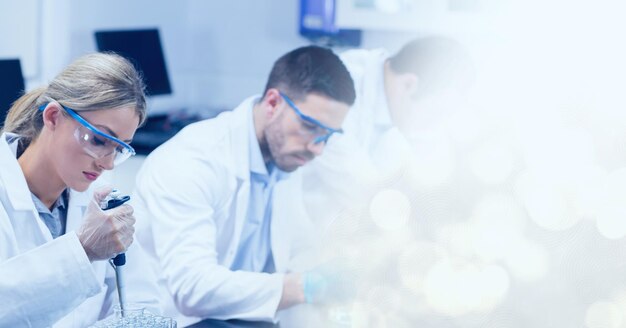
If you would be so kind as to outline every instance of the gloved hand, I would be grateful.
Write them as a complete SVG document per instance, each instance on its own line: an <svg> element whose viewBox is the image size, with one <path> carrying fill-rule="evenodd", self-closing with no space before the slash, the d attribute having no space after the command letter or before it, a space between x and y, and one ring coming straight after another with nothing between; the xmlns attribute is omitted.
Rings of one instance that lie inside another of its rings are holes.
<svg viewBox="0 0 626 328"><path fill-rule="evenodd" d="M356 296L357 270L349 267L351 266L341 260L336 260L323 264L310 271L303 273L302 278L302 283L304 296L307 303L332 303L345 302L351 300Z"/></svg>
<svg viewBox="0 0 626 328"><path fill-rule="evenodd" d="M99 203L112 191L112 187L104 187L95 191L92 199L85 213L83 223L80 227L77 232L78 237L90 261L102 260L106 260L126 251L133 241L134 227L135 220L132 207L126 204L120 206L110 210L104 211L100 208Z"/></svg>

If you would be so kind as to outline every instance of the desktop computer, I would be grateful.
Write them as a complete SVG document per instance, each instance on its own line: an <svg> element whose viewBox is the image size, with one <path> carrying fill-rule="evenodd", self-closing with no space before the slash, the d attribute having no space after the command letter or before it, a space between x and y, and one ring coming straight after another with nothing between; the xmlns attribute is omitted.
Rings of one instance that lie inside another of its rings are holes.
<svg viewBox="0 0 626 328"><path fill-rule="evenodd" d="M148 96L163 95L172 93L165 60L158 29L154 28L152 29L124 30L100 31L95 32L95 38L99 51L112 51L129 59L142 74L146 84Z"/></svg>
<svg viewBox="0 0 626 328"><path fill-rule="evenodd" d="M4 59L0 61L0 127L4 125L4 121L9 110L13 102L19 98L24 93L25 85L20 63L20 59Z"/></svg>
<svg viewBox="0 0 626 328"><path fill-rule="evenodd" d="M146 87L146 92L148 97L173 94L169 78L158 28L150 28L148 29L118 30L96 31L95 36L97 46L99 51L111 51L121 55L130 60L138 71L142 73ZM138 129L131 144L139 154L146 154L173 136L188 124L200 119L196 116L187 116L179 111L156 115L149 115L146 123L142 128Z"/></svg>

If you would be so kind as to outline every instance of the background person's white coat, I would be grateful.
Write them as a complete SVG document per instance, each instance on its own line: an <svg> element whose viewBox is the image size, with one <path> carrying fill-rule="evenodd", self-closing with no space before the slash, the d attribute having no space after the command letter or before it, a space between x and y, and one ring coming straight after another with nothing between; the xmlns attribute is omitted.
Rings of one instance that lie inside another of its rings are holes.
<svg viewBox="0 0 626 328"><path fill-rule="evenodd" d="M349 111L343 125L344 133L335 135L331 138L322 155L317 158L309 165L303 168L303 191L306 208L311 219L328 227L342 210L369 197L370 189L368 185L382 179L387 163L397 157L394 149L407 142L393 125L387 105L384 84L384 64L390 55L383 49L369 50L358 49L347 51L339 55L354 81L356 96L355 102Z"/></svg>

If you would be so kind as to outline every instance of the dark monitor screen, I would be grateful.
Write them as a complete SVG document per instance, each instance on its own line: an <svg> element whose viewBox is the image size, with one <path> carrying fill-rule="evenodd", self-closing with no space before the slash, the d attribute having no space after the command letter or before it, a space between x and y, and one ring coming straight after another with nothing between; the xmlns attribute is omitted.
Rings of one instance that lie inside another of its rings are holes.
<svg viewBox="0 0 626 328"><path fill-rule="evenodd" d="M19 98L23 93L25 89L24 80L19 59L7 59L5 60L0 60L0 126L4 125L5 117L13 102Z"/></svg>
<svg viewBox="0 0 626 328"><path fill-rule="evenodd" d="M131 61L138 70L142 72L149 96L156 95L171 94L171 88L168 76L158 30L158 29L127 30L105 31L99 31L95 32L96 43L99 51L113 51L123 56Z"/></svg>

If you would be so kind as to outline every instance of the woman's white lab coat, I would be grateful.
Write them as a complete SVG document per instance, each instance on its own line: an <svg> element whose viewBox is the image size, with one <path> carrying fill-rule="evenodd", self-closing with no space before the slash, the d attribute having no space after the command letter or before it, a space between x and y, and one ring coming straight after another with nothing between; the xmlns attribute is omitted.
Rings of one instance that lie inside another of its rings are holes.
<svg viewBox="0 0 626 328"><path fill-rule="evenodd" d="M0 327L87 327L110 313L112 306L116 301L115 281L112 268L106 261L90 262L74 231L81 225L83 213L91 200L90 191L82 193L71 190L67 212L66 233L54 240L46 225L42 222L34 205L24 176L15 156L16 143L8 144L6 140L6 134L1 134L0 140ZM131 301L145 301L147 305L154 306L157 297L148 297L151 286L155 283L148 280L135 281L135 277L127 277L127 288ZM137 257L133 250L129 248L128 259L129 264Z"/></svg>
<svg viewBox="0 0 626 328"><path fill-rule="evenodd" d="M137 221L137 237L156 260L154 269L160 272L166 316L175 316L181 325L193 323L201 318L258 320L275 321L277 306L281 297L283 275L229 270L238 249L248 207L250 191L249 146L249 122L255 98L249 98L233 111L220 114L217 118L192 124L148 156L138 175L133 201ZM306 233L312 231L301 205L300 181L296 171L286 179L279 181L274 188L271 224L271 246L276 272L285 272L289 270L291 260L299 245L304 245Z"/></svg>

